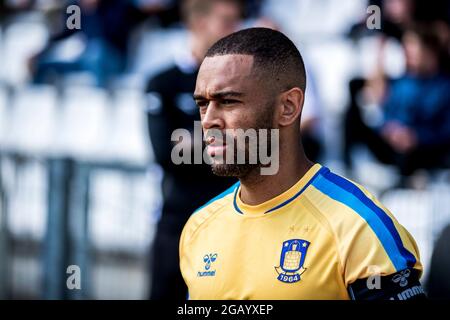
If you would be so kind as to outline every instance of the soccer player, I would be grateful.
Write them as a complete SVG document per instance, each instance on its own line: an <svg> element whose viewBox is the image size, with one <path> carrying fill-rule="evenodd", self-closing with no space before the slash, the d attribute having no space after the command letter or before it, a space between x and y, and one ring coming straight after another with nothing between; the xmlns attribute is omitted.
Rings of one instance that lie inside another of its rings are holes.
<svg viewBox="0 0 450 320"><path fill-rule="evenodd" d="M406 300L425 296L419 281L422 271L418 250L414 240L385 207L364 188L333 173L327 168L309 161L300 143L299 127L306 85L305 69L301 55L293 43L283 33L263 28L253 28L234 33L220 40L209 49L199 71L194 97L199 108L205 136L214 129L226 132L230 129L279 129L279 169L274 175L262 175L260 170L264 165L260 163L230 164L226 161L212 160L212 171L218 175L237 177L239 182L195 212L184 227L180 242L180 265L191 299L383 299ZM209 155L215 159L233 157L234 148L217 139L207 139Z"/></svg>

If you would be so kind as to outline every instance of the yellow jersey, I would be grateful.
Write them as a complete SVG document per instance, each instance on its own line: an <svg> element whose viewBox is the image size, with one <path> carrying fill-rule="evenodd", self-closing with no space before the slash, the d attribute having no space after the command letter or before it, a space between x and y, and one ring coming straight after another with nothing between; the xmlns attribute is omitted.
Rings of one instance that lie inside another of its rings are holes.
<svg viewBox="0 0 450 320"><path fill-rule="evenodd" d="M333 173L327 168L316 164L291 188L275 198L256 206L247 205L240 200L240 183L236 184L195 212L184 226L180 241L180 266L183 277L188 287L190 299L215 300L276 299L350 299L349 286L359 279L371 278L375 272L382 276L389 275L408 269L423 273L416 244L406 229L400 225L389 211L363 187Z"/></svg>

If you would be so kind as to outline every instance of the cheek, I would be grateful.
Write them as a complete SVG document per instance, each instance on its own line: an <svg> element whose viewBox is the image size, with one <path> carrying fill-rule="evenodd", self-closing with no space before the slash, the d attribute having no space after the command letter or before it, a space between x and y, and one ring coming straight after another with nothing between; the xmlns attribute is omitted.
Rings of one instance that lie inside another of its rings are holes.
<svg viewBox="0 0 450 320"><path fill-rule="evenodd" d="M268 104L267 100L262 100L261 102L250 105L244 105L230 113L227 122L227 128L238 129L269 128L273 128L276 118L274 106Z"/></svg>
<svg viewBox="0 0 450 320"><path fill-rule="evenodd" d="M247 129L253 127L254 123L254 115L247 111L249 110L248 106L242 106L244 107L234 109L227 112L224 116L225 125L226 129Z"/></svg>

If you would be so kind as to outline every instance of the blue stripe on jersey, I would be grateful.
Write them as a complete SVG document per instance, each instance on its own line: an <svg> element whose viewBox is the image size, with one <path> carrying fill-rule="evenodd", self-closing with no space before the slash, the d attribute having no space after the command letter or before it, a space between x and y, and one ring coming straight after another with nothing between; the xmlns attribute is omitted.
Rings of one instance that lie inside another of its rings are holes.
<svg viewBox="0 0 450 320"><path fill-rule="evenodd" d="M196 210L195 210L193 214L197 213L197 212L213 203L214 202L221 199L230 194L234 192L239 187L240 183L241 182L238 182L232 186L228 189L211 200L207 203Z"/></svg>
<svg viewBox="0 0 450 320"><path fill-rule="evenodd" d="M291 202L301 195L312 183L316 178L318 176L321 174L323 174L327 171L329 171L327 168L323 167L308 181L308 182L301 190L292 197L284 202L271 209L264 213L267 214L283 207Z"/></svg>
<svg viewBox="0 0 450 320"><path fill-rule="evenodd" d="M233 204L235 209L238 213L243 214L243 213L240 209L237 204L237 199L236 201L237 197L239 188L236 188L234 195Z"/></svg>
<svg viewBox="0 0 450 320"><path fill-rule="evenodd" d="M397 271L400 271L409 267L413 267L416 262L416 257L404 247L399 234L391 218L379 207L370 199L355 185L349 181L341 177L330 172L328 172L313 182L313 186L333 199L342 203L349 207L358 214L366 221L377 236L382 244Z"/></svg>

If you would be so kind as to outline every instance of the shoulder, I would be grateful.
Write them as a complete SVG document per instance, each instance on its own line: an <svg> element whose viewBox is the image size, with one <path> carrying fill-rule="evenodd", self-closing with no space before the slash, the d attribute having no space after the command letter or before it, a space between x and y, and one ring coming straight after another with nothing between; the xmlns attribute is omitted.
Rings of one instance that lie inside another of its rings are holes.
<svg viewBox="0 0 450 320"><path fill-rule="evenodd" d="M382 209L377 206L375 197L362 186L350 180L332 172L324 167L311 183L312 188L309 188L307 195L310 201L321 211L329 212L330 206L335 212L336 210L361 215L379 213Z"/></svg>
<svg viewBox="0 0 450 320"><path fill-rule="evenodd" d="M239 186L239 182L238 182L211 200L201 207L196 210L191 216L185 225L182 234L182 240L185 240L191 238L193 234L197 232L205 222L214 217L220 212L220 210L228 205L232 204L234 198L234 194L236 190Z"/></svg>
<svg viewBox="0 0 450 320"><path fill-rule="evenodd" d="M338 249L342 254L344 260L353 254L362 255L365 251L366 257L371 254L391 261L394 270L402 270L408 267L414 267L418 261L418 252L416 244L410 234L395 218L392 214L379 200L363 187L350 180L326 170L314 180L308 194L309 201L314 207L333 233L337 242Z"/></svg>
<svg viewBox="0 0 450 320"><path fill-rule="evenodd" d="M375 218L386 219L385 215L390 216L390 212L381 204L375 196L362 186L350 180L332 172L329 169L321 170L319 175L312 181L310 190L307 195L311 203L324 213L338 212L340 214L346 214L345 218L351 219L356 216L362 217L366 222L370 222Z"/></svg>

